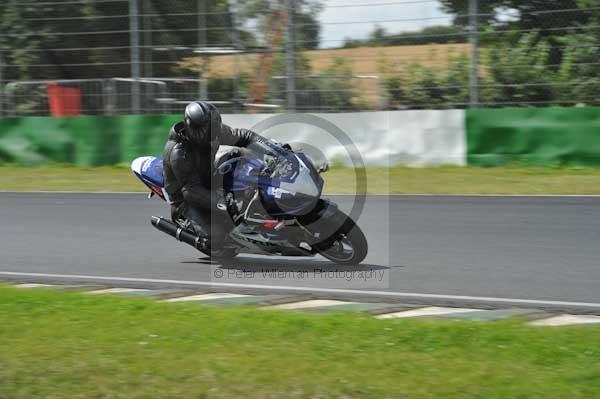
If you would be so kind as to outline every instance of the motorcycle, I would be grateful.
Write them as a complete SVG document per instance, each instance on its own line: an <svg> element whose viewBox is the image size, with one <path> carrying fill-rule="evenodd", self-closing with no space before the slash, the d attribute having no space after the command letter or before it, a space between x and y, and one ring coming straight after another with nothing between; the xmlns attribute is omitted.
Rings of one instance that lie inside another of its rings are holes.
<svg viewBox="0 0 600 399"><path fill-rule="evenodd" d="M216 155L214 174L221 182L219 210L230 214L235 227L229 232L221 249L211 251L202 246L203 238L197 236L187 221L181 218L170 220L156 216L151 217L152 225L159 230L199 250L208 256L224 260L233 258L239 254L275 255L292 257L320 255L340 265L357 265L367 256L368 244L365 236L359 226L334 203L321 197L324 181L321 175L329 169L327 164L318 167L303 153L286 150L270 145L271 156L262 155L257 152L233 148ZM131 165L132 171L150 190L149 198L155 195L168 203L170 198L164 188L162 159L155 157L141 157L134 160ZM237 212L231 212L225 202L227 197L235 202Z"/></svg>

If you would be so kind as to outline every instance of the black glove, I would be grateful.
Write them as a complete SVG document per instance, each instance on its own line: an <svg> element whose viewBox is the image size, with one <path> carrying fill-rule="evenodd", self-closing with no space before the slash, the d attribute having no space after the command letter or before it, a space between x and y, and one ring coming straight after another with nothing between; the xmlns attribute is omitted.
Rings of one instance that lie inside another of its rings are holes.
<svg viewBox="0 0 600 399"><path fill-rule="evenodd" d="M240 148L234 148L230 150L229 150L227 154L227 156L228 160L235 158L241 157L243 154L243 150Z"/></svg>
<svg viewBox="0 0 600 399"><path fill-rule="evenodd" d="M281 147L286 150L292 152L293 152L291 145L287 143L286 143L281 146Z"/></svg>

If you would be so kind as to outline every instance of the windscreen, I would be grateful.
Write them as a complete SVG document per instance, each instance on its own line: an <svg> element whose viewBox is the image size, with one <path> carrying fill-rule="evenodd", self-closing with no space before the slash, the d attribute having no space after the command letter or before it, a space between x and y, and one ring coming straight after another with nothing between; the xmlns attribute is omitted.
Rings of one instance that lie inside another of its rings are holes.
<svg viewBox="0 0 600 399"><path fill-rule="evenodd" d="M308 196L315 197L320 195L319 188L312 176L308 165L305 164L303 160L296 156L297 161L298 159L299 166L296 177L291 183L285 182L281 182L280 187L285 190Z"/></svg>

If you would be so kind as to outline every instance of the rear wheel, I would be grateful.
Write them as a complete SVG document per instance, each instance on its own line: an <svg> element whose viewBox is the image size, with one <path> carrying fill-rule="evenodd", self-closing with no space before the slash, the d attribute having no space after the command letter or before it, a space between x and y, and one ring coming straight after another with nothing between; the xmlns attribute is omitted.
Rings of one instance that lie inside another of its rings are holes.
<svg viewBox="0 0 600 399"><path fill-rule="evenodd" d="M325 242L317 244L316 248L319 253L326 258L338 264L345 265L356 265L363 261L367 255L368 251L368 244L365 236L361 229L357 226L353 220L342 212L338 210L333 219L338 222L341 227L329 238Z"/></svg>

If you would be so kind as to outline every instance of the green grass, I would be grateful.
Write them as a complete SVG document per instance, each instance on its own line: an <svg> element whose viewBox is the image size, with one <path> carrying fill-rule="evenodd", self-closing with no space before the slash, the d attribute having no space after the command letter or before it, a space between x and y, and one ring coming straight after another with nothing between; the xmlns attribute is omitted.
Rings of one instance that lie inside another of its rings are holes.
<svg viewBox="0 0 600 399"><path fill-rule="evenodd" d="M286 313L253 309L248 307L223 309L191 304L166 304L138 298L102 298L70 293L0 287L0 398L247 398L499 398L592 399L600 395L600 328L591 326L552 328L529 327L519 321L487 322L374 320L370 317L343 313L323 314Z"/></svg>
<svg viewBox="0 0 600 399"><path fill-rule="evenodd" d="M398 167L389 169L377 168L367 170L367 191L371 194L416 194L420 193L439 194L600 194L600 169L578 168L540 168L515 166L503 168L470 168L448 167L417 169ZM0 190L15 191L146 191L142 183L138 181L127 167L112 167L86 168L55 166L28 168L12 166L0 166ZM326 193L356 193L355 170L338 167L324 175L326 183L325 188Z"/></svg>

